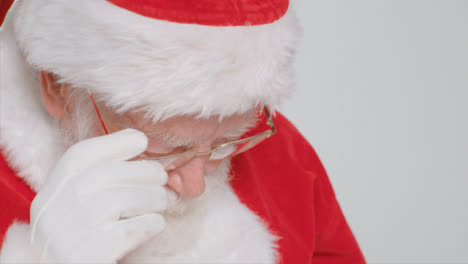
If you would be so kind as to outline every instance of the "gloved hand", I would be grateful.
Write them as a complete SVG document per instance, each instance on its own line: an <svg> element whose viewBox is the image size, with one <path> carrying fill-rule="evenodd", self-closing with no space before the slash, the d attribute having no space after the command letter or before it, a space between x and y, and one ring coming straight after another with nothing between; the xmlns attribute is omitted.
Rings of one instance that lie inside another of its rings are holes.
<svg viewBox="0 0 468 264"><path fill-rule="evenodd" d="M159 163L152 161L126 161L145 151L147 147L147 139L144 134L132 129L127 129L116 133L83 141L71 147L60 160L32 203L31 210L31 243L42 250L42 261L60 263L82 263L86 262L115 263L126 254L162 231L165 226L165 221L159 213L166 208L166 191L163 187L167 180L167 173Z"/></svg>

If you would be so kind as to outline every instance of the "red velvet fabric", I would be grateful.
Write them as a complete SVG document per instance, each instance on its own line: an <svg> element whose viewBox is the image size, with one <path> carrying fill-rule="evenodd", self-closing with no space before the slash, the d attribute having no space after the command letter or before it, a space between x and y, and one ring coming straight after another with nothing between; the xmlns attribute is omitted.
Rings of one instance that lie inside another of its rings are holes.
<svg viewBox="0 0 468 264"><path fill-rule="evenodd" d="M0 0L0 27L1 27L5 18L7 13L14 1L15 0Z"/></svg>
<svg viewBox="0 0 468 264"><path fill-rule="evenodd" d="M275 121L278 131L276 135L252 149L234 158L232 162L232 176L231 185L241 201L264 220L271 232L280 237L279 243L280 263L294 264L305 263L330 263L343 264L366 263L356 241L343 215L325 170L316 154L310 145L289 121L280 114L276 115ZM16 219L27 221L29 217L29 208L34 195L30 188L21 180L16 177L3 158L0 159L0 236L3 236L8 226ZM264 126L260 126L255 130L260 131L264 130Z"/></svg>
<svg viewBox="0 0 468 264"><path fill-rule="evenodd" d="M24 222L29 222L29 210L31 202L35 196L35 194L27 184L23 180L16 176L15 172L9 167L5 159L0 152L0 247L7 229L15 219Z"/></svg>
<svg viewBox="0 0 468 264"><path fill-rule="evenodd" d="M289 4L289 0L107 0L111 3L135 13L148 17L163 20L180 23L195 24L215 26L233 26L258 25L271 23L282 17L287 11Z"/></svg>

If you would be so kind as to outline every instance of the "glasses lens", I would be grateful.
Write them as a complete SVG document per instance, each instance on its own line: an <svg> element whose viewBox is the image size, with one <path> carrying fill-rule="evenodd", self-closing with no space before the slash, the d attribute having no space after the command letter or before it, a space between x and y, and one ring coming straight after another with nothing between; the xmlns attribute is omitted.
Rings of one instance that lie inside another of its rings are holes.
<svg viewBox="0 0 468 264"><path fill-rule="evenodd" d="M228 157L232 157L248 150L252 148L264 140L270 135L269 133L265 133L265 134L259 136L243 142L235 144L230 144L225 146L221 146L218 150L211 154L210 159L211 160L219 160L224 159Z"/></svg>
<svg viewBox="0 0 468 264"><path fill-rule="evenodd" d="M238 144L230 144L228 145L227 145L219 147L219 149L211 154L209 159L212 160L221 160L226 158L232 155L237 150L238 146Z"/></svg>

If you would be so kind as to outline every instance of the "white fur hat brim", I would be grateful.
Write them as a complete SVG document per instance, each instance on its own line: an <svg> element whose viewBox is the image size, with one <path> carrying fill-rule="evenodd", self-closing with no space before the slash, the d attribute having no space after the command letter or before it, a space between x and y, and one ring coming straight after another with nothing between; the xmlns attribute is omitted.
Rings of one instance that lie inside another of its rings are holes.
<svg viewBox="0 0 468 264"><path fill-rule="evenodd" d="M28 62L36 69L50 71L59 76L63 82L71 83L74 87L90 89L110 106L122 111L138 108L145 111L153 118L157 120L177 115L196 115L201 118L217 115L221 117L245 112L260 104L276 105L293 90L294 80L292 64L300 31L296 17L290 8L282 18L270 24L254 26L234 26L224 27L174 23L145 17L118 7L106 1L96 0L33 0L19 2L14 17L15 36Z"/></svg>

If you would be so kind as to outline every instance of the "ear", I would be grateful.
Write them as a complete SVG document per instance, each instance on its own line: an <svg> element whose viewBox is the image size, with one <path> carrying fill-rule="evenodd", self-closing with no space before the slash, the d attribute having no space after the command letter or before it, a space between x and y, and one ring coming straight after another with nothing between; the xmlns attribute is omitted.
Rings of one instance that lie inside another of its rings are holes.
<svg viewBox="0 0 468 264"><path fill-rule="evenodd" d="M40 71L41 87L42 100L45 107L48 113L53 117L58 120L62 119L64 117L66 109L66 92L67 87L66 85L57 83L56 77L52 73L45 71Z"/></svg>

